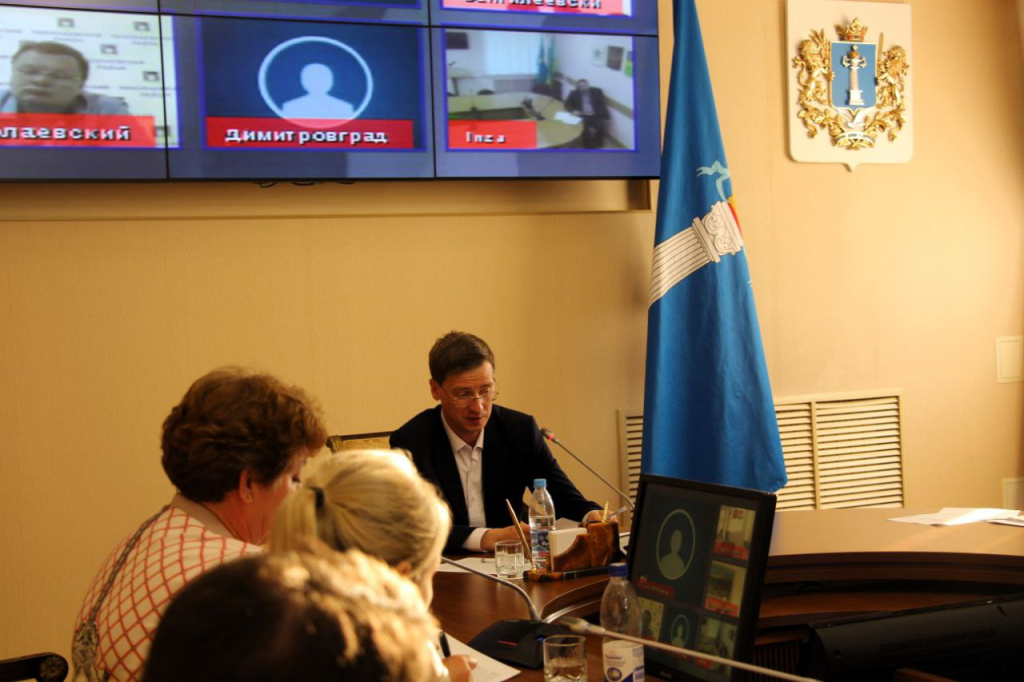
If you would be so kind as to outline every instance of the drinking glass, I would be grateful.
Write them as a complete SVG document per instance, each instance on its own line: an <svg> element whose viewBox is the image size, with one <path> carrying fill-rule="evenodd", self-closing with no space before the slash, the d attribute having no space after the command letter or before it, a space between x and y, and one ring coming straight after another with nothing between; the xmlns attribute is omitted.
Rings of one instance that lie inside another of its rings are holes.
<svg viewBox="0 0 1024 682"><path fill-rule="evenodd" d="M505 579L520 579L525 569L525 558L523 544L519 541L498 541L495 546L495 557L498 576Z"/></svg>
<svg viewBox="0 0 1024 682"><path fill-rule="evenodd" d="M586 682L587 676L586 643L585 637L578 635L554 635L545 639L543 643L544 677L545 682Z"/></svg>

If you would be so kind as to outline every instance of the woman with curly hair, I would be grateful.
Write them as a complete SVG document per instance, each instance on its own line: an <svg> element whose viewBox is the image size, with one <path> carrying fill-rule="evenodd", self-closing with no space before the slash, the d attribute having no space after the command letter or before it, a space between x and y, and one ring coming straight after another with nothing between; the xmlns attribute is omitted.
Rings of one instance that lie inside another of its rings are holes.
<svg viewBox="0 0 1024 682"><path fill-rule="evenodd" d="M262 551L258 545L266 541L273 515L284 499L300 485L300 475L307 458L321 449L327 438L319 408L300 388L285 385L272 376L228 368L212 371L196 381L163 423L162 465L177 492L171 502L139 527L110 554L90 587L76 622L72 653L76 680L138 680L156 627L172 596L201 573L233 559Z"/></svg>

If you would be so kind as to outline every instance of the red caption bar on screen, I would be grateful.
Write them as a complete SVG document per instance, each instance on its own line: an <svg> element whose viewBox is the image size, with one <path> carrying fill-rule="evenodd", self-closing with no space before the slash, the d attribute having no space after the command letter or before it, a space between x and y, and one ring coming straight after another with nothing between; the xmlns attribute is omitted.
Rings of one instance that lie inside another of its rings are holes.
<svg viewBox="0 0 1024 682"><path fill-rule="evenodd" d="M581 14L590 14L607 16L624 15L622 0L443 0L443 9L476 9L555 13L559 12Z"/></svg>
<svg viewBox="0 0 1024 682"><path fill-rule="evenodd" d="M719 541L714 543L713 554L723 555L746 561L749 557L749 548L744 546L734 544L730 542Z"/></svg>
<svg viewBox="0 0 1024 682"><path fill-rule="evenodd" d="M710 596L706 598L705 608L711 611L725 614L734 617L738 616L740 606L721 599L717 599Z"/></svg>
<svg viewBox="0 0 1024 682"><path fill-rule="evenodd" d="M455 120L449 122L448 148L453 149L537 149L536 122L532 120L488 121Z"/></svg>
<svg viewBox="0 0 1024 682"><path fill-rule="evenodd" d="M145 116L78 114L29 114L11 113L0 115L0 146L96 147L104 148L145 147L155 147L155 123L153 117Z"/></svg>
<svg viewBox="0 0 1024 682"><path fill-rule="evenodd" d="M213 148L331 149L335 150L410 149L414 147L413 120L383 120L357 119L340 123L336 120L304 119L303 125L284 119L220 117L208 117L206 121L207 131L207 146Z"/></svg>

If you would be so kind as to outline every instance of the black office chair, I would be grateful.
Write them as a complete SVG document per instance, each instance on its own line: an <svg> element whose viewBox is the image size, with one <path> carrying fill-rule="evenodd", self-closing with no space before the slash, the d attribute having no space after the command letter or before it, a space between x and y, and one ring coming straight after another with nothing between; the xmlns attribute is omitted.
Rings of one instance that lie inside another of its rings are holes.
<svg viewBox="0 0 1024 682"><path fill-rule="evenodd" d="M64 682L69 672L69 664L65 658L55 653L47 652L22 657L0 660L0 682L13 682L25 680L37 680L41 682Z"/></svg>

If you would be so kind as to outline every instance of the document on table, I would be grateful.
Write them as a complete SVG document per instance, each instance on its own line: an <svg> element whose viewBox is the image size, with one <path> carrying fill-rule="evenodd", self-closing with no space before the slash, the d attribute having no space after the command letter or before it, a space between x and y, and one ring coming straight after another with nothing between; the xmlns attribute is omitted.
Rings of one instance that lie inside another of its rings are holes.
<svg viewBox="0 0 1024 682"><path fill-rule="evenodd" d="M448 635L447 637L452 655L470 655L478 661L478 666L473 670L472 679L476 682L501 682L518 675L520 671L481 653L473 649L466 644Z"/></svg>
<svg viewBox="0 0 1024 682"><path fill-rule="evenodd" d="M581 529L580 522L562 517L556 519L554 526L556 530L577 529Z"/></svg>
<svg viewBox="0 0 1024 682"><path fill-rule="evenodd" d="M943 508L938 512L931 514L924 514L893 518L888 520L899 522L920 524L925 525L946 526L959 525L983 521L996 522L1019 517L1021 510L986 508ZM1016 525L1024 525L1024 519L1021 519L1021 523Z"/></svg>
<svg viewBox="0 0 1024 682"><path fill-rule="evenodd" d="M497 575L497 568L493 554L482 554L482 555L466 557L456 560L472 568L483 571L491 575ZM555 529L566 529L570 528L579 529L579 522L563 518L557 518L555 524ZM454 565L443 563L438 568L438 572L467 572Z"/></svg>
<svg viewBox="0 0 1024 682"><path fill-rule="evenodd" d="M571 125L575 125L582 121L580 117L564 111L558 111L554 116L555 120Z"/></svg>

